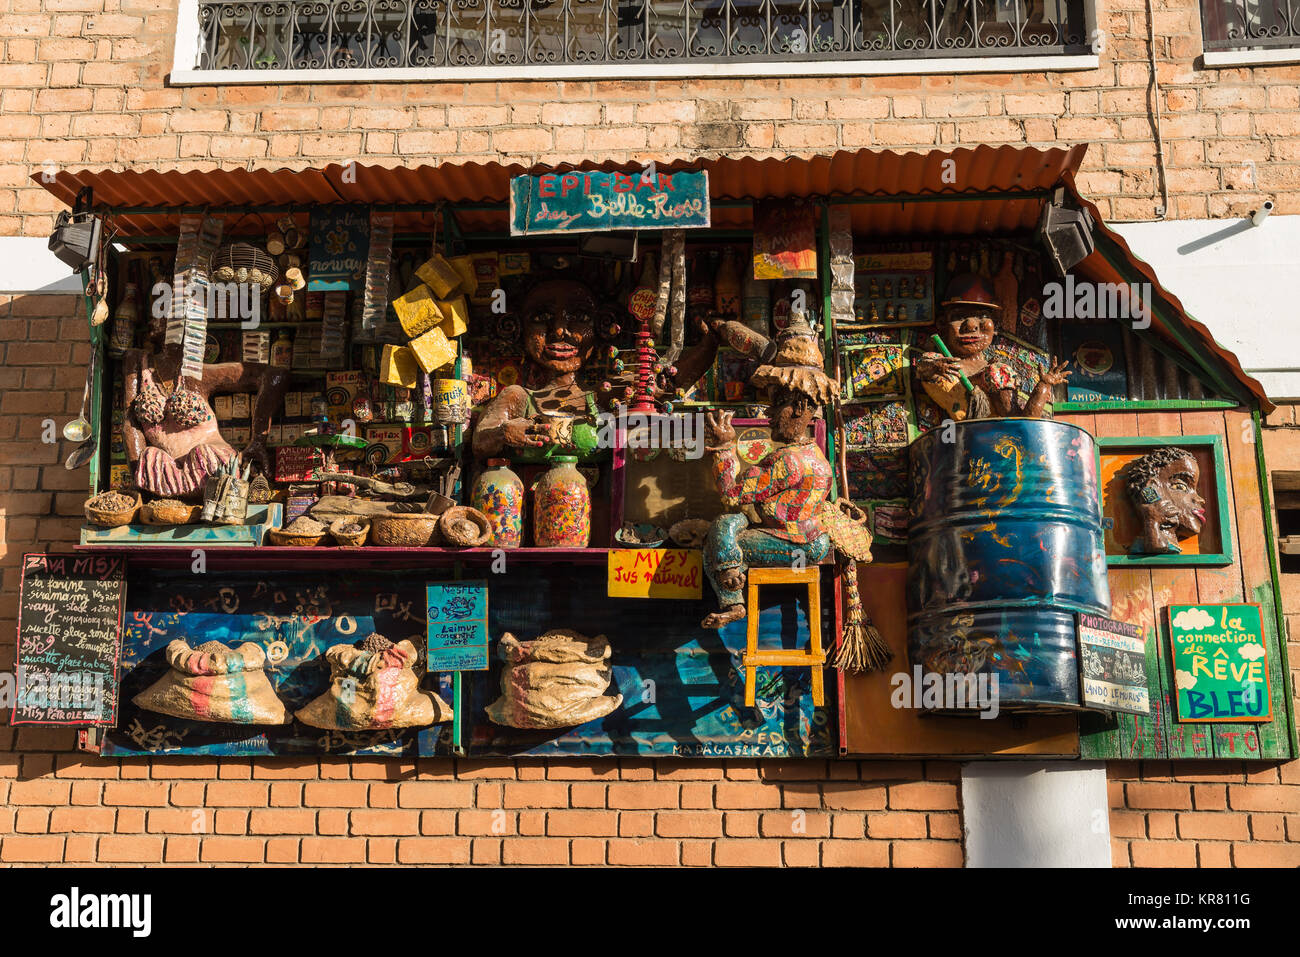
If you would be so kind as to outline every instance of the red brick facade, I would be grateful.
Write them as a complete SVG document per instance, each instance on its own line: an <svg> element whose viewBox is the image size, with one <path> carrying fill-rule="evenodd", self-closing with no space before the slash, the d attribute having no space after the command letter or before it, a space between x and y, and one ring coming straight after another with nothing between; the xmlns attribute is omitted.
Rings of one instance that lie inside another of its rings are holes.
<svg viewBox="0 0 1300 957"><path fill-rule="evenodd" d="M0 0L0 236L46 236L57 205L29 176L45 168L122 167L187 168L304 166L351 160L397 165L453 160L543 162L730 154L791 155L861 147L916 149L1003 143L1049 146L1092 143L1078 185L1114 221L1152 218L1160 201L1144 5L1140 0L1103 0L1101 22L1109 38L1099 69L1077 73L861 78L166 87L175 32L174 5L142 0ZM544 761L532 762L285 760L103 761L75 752L72 732L0 726L0 861L7 863L359 863L961 866L963 859L959 766L950 762ZM1190 0L1156 2L1155 27L1163 148L1172 218L1242 216L1271 196L1280 212L1300 212L1300 66L1199 71L1199 18ZM75 296L0 296L0 669L13 669L19 557L24 551L67 548L77 538L86 476L62 468L65 445L40 442L44 419L65 423L79 406L88 352L81 303ZM1144 763L1110 765L1111 829L1116 866L1300 866L1300 764ZM1285 590L1288 612L1300 616L1300 589Z"/></svg>

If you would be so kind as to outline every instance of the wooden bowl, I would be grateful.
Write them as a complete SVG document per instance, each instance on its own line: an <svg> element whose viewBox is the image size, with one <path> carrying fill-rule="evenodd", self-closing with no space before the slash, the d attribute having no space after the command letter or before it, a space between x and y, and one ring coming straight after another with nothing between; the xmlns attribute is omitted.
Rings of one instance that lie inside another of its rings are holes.
<svg viewBox="0 0 1300 957"><path fill-rule="evenodd" d="M168 526L193 524L197 522L202 509L201 505L183 505L161 504L155 501L143 505L140 510L139 521L145 524L153 526Z"/></svg>
<svg viewBox="0 0 1300 957"><path fill-rule="evenodd" d="M379 514L371 516L369 544L374 546L389 547L423 547L439 544L438 526L439 516L421 513L399 513Z"/></svg>
<svg viewBox="0 0 1300 957"><path fill-rule="evenodd" d="M98 507L94 504L109 492L105 492L90 499L84 504L84 513L88 522L101 527L118 527L131 523L140 507L141 499L139 493L135 493L133 504L127 508L114 511ZM124 492L120 494L129 494Z"/></svg>
<svg viewBox="0 0 1300 957"><path fill-rule="evenodd" d="M452 506L439 517L439 531L446 545L464 547L476 547L491 544L493 540L493 532L490 519L481 511L468 506Z"/></svg>
<svg viewBox="0 0 1300 957"><path fill-rule="evenodd" d="M307 547L318 546L324 539L327 532L313 533L299 533L289 532L283 529L267 529L266 534L270 539L273 545Z"/></svg>
<svg viewBox="0 0 1300 957"><path fill-rule="evenodd" d="M371 523L368 518L361 516L350 516L335 520L329 527L329 533L340 547L359 547L365 544L370 531ZM355 525L360 526L360 532L346 533L340 530L346 525Z"/></svg>

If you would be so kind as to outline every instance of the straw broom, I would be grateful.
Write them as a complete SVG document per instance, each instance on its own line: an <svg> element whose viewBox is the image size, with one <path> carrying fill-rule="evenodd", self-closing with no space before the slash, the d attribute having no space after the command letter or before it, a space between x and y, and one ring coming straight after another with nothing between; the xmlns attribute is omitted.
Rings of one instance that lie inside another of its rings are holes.
<svg viewBox="0 0 1300 957"><path fill-rule="evenodd" d="M866 516L849 500L845 443L841 441L837 450L836 470L840 496L840 501L823 503L822 521L843 561L843 571L846 578L846 603L847 617L833 662L835 667L847 673L857 673L883 669L893 657L892 651L863 608L858 582L857 561L870 561L871 536L865 527ZM841 437L845 435L841 403L841 360L837 341L835 347L836 395L834 401L835 427Z"/></svg>

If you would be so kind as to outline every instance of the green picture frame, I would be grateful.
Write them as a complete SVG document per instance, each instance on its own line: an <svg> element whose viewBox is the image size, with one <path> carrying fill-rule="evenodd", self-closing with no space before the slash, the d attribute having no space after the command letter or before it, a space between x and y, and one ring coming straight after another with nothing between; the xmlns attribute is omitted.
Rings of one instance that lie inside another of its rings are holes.
<svg viewBox="0 0 1300 957"><path fill-rule="evenodd" d="M1226 454L1222 434L1151 437L1147 436L1109 437L1095 439L1098 482L1102 481L1103 454L1148 450L1163 446L1175 446L1208 452L1213 465L1213 476L1203 470L1201 476L1201 490L1207 504L1215 509L1215 518L1219 541L1217 551L1193 554L1107 555L1107 567L1154 566L1225 566L1235 562L1232 532L1232 519L1227 496ZM1099 487L1099 500L1104 516L1106 509L1105 490Z"/></svg>

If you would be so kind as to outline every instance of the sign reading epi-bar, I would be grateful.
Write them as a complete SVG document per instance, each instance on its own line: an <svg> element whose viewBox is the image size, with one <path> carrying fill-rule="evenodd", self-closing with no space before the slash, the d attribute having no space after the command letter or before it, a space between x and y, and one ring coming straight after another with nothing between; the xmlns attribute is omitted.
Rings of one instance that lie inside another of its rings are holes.
<svg viewBox="0 0 1300 957"><path fill-rule="evenodd" d="M18 618L16 689L11 724L115 725L122 617L125 598L125 560L114 556L61 556L33 553L23 555Z"/></svg>
<svg viewBox="0 0 1300 957"><path fill-rule="evenodd" d="M519 176L512 179L510 203L511 235L638 229L662 229L710 226L708 176L706 171L659 172L652 167L627 171L571 171Z"/></svg>

